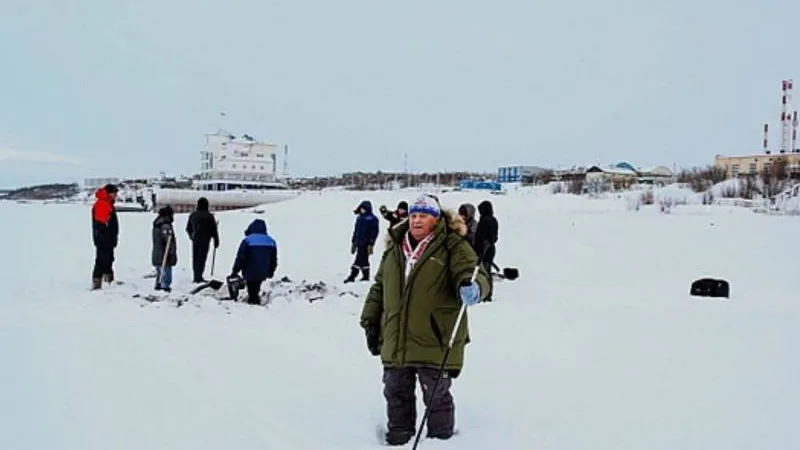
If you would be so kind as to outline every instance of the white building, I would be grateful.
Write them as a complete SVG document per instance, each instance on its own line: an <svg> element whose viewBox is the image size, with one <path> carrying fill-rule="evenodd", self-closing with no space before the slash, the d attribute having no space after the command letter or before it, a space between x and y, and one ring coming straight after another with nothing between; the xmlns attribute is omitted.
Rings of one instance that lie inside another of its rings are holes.
<svg viewBox="0 0 800 450"><path fill-rule="evenodd" d="M194 182L195 187L201 190L260 189L273 187L276 183L277 159L277 145L263 141L257 141L252 137L248 135L237 137L224 130L220 130L213 134L206 135L206 144L201 153L201 170L198 177Z"/></svg>
<svg viewBox="0 0 800 450"><path fill-rule="evenodd" d="M655 184L660 185L667 184L673 181L674 175L672 170L664 166L656 166L637 169L639 176L638 182L646 184Z"/></svg>

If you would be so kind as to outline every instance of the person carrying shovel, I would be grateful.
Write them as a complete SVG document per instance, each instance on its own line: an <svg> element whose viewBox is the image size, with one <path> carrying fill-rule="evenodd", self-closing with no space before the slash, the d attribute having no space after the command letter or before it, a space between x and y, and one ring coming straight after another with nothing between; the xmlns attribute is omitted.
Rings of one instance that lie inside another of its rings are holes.
<svg viewBox="0 0 800 450"><path fill-rule="evenodd" d="M177 263L177 252L174 234L173 221L174 213L172 208L169 205L159 209L157 218L153 221L152 236L152 245L151 262L156 270L156 280L154 288L157 290L162 290L166 292L171 292L172 276L172 269Z"/></svg>
<svg viewBox="0 0 800 450"><path fill-rule="evenodd" d="M193 279L193 283L204 283L208 281L203 278L211 242L213 239L214 247L214 253L219 246L220 241L217 222L214 216L209 210L209 202L207 198L203 197L198 199L196 210L189 215L186 227L186 231L192 242L192 257ZM215 253L212 257L212 264L215 258ZM212 265L212 277L213 275L213 263Z"/></svg>

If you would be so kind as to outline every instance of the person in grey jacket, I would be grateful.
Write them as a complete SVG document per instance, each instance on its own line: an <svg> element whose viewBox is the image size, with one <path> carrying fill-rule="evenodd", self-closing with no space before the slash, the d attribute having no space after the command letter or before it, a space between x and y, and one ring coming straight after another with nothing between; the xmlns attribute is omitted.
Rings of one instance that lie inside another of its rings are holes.
<svg viewBox="0 0 800 450"><path fill-rule="evenodd" d="M167 292L171 292L172 274L172 269L177 263L177 252L173 224L173 220L174 214L172 209L169 205L162 208L158 211L158 217L153 221L152 236L152 247L151 262L156 270L156 276L155 289Z"/></svg>
<svg viewBox="0 0 800 450"><path fill-rule="evenodd" d="M478 226L478 221L475 219L476 207L470 203L464 203L459 206L458 213L464 221L467 227L467 233L465 237L469 242L471 246L476 252L480 257L479 249L477 248L475 238Z"/></svg>

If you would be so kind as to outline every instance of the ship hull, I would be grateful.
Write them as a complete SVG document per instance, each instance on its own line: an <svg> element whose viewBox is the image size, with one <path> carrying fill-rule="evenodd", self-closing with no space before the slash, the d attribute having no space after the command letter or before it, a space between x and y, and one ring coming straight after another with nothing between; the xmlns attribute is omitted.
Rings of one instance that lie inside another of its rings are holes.
<svg viewBox="0 0 800 450"><path fill-rule="evenodd" d="M210 191L191 189L156 189L155 194L155 210L167 205L171 206L175 213L184 213L194 211L199 198L204 197L209 200L210 210L215 211L221 211L245 209L261 205L282 202L296 198L300 195L300 191L292 190L274 189L259 191L238 190L216 191Z"/></svg>

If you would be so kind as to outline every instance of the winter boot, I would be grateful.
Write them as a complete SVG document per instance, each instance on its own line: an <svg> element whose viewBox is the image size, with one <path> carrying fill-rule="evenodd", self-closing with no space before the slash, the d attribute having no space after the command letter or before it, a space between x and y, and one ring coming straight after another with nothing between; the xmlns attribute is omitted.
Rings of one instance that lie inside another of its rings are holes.
<svg viewBox="0 0 800 450"><path fill-rule="evenodd" d="M386 444L392 446L401 446L407 444L411 439L414 435L414 432L396 431L391 431L386 433L385 438Z"/></svg>
<svg viewBox="0 0 800 450"><path fill-rule="evenodd" d="M361 270L362 274L362 279L361 277L360 281L370 281L370 268L362 268Z"/></svg>
<svg viewBox="0 0 800 450"><path fill-rule="evenodd" d="M453 432L434 432L436 433L429 432L427 435L428 438L433 439L446 440L450 439L453 435Z"/></svg>
<svg viewBox="0 0 800 450"><path fill-rule="evenodd" d="M102 287L102 278L93 278L92 281L92 290L100 290Z"/></svg>
<svg viewBox="0 0 800 450"><path fill-rule="evenodd" d="M112 273L108 273L103 275L103 281L105 281L107 283L112 283L114 280L114 276L113 271Z"/></svg>
<svg viewBox="0 0 800 450"><path fill-rule="evenodd" d="M344 280L344 283L349 283L354 282L357 275L358 275L359 269L355 267L352 267L351 270L349 277Z"/></svg>

